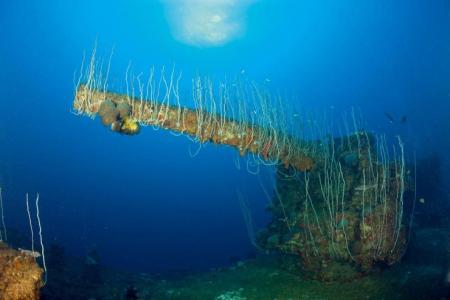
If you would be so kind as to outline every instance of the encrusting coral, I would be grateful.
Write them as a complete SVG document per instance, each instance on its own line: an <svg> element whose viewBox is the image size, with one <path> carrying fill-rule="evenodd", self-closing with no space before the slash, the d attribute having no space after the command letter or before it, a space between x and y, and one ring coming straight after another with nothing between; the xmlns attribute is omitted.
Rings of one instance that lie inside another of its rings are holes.
<svg viewBox="0 0 450 300"><path fill-rule="evenodd" d="M0 241L0 300L32 300L40 298L40 289L43 285L42 276L43 271L36 262L35 257L32 252L22 251L11 249L4 243Z"/></svg>
<svg viewBox="0 0 450 300"><path fill-rule="evenodd" d="M131 119L130 118L131 109L129 105L125 103L115 103L108 99L104 100L99 107L98 113L101 119L103 125L110 126L113 131L128 135L133 135L139 133L140 129L139 124Z"/></svg>

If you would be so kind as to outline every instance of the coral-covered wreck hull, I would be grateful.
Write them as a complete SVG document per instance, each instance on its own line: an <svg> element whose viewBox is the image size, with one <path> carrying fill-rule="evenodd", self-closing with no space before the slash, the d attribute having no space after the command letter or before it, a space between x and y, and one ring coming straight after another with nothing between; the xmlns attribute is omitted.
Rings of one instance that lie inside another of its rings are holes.
<svg viewBox="0 0 450 300"><path fill-rule="evenodd" d="M399 261L406 251L408 237L409 211L405 203L405 191L408 187L401 141L398 156L392 161L377 157L376 151L386 151L384 142L377 141L379 149L374 144L374 137L363 131L354 135L331 141L325 147L324 158L315 170L292 177L278 172L274 199L270 208L273 215L272 222L260 233L258 240L261 247L299 258L293 262L316 278L322 280L348 279L371 272L380 265L389 266Z"/></svg>

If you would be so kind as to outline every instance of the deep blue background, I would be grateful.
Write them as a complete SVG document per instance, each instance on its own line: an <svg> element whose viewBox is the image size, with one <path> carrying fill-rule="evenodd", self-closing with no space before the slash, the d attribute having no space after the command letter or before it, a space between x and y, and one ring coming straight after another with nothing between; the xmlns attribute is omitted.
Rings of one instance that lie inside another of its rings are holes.
<svg viewBox="0 0 450 300"><path fill-rule="evenodd" d="M136 137L119 136L104 129L98 121L71 115L74 73L79 69L84 52L89 54L97 40L99 52L108 54L114 46L111 77L121 81L130 59L138 72L145 72L150 66L173 65L183 71L185 80L197 72L218 78L237 75L244 69L248 77L261 82L269 78L272 90L294 95L298 106L340 116L354 106L360 108L366 121L378 132L402 135L410 152L414 151L423 157L436 150L443 156L443 168L449 170L450 129L450 2L446 0L365 1L261 0L247 10L247 31L244 36L222 47L214 48L198 48L185 45L174 40L165 16L164 6L158 1L101 1L84 0L46 1L0 1L0 184L4 189L6 220L9 226L27 230L24 193L41 192L41 208L46 244L55 242L65 246L69 253L83 255L94 246L107 264L145 271L190 268L203 268L226 264L230 256L242 256L251 250L235 192L241 189L253 206L256 223L262 226L268 217L262 210L268 204L256 177L234 167L235 150L208 145L196 158L190 158L188 150L198 146L181 137L177 138L166 132L146 129ZM407 114L408 122L402 125L389 123L385 116L385 111L398 118ZM270 169L265 169L262 177L270 193Z"/></svg>

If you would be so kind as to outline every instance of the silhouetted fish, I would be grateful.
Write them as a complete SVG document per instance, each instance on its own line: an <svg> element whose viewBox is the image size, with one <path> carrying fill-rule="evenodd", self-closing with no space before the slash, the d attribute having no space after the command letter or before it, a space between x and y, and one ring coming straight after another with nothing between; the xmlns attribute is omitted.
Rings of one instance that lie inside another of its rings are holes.
<svg viewBox="0 0 450 300"><path fill-rule="evenodd" d="M406 115L402 116L402 117L400 121L401 124L402 122L402 124L407 122L407 116Z"/></svg>
<svg viewBox="0 0 450 300"><path fill-rule="evenodd" d="M395 120L392 115L388 114L390 113L385 112L385 116L386 116L390 123L394 123L395 121Z"/></svg>

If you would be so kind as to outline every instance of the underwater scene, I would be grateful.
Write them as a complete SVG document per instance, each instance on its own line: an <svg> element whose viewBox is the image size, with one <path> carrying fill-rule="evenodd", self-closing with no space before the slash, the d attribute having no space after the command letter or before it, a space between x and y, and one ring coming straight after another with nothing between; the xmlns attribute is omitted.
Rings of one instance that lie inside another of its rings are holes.
<svg viewBox="0 0 450 300"><path fill-rule="evenodd" d="M375 1L287 0L17 0L0 2L0 300L132 299L240 300L411 299L450 299L450 0L379 0Z"/></svg>

